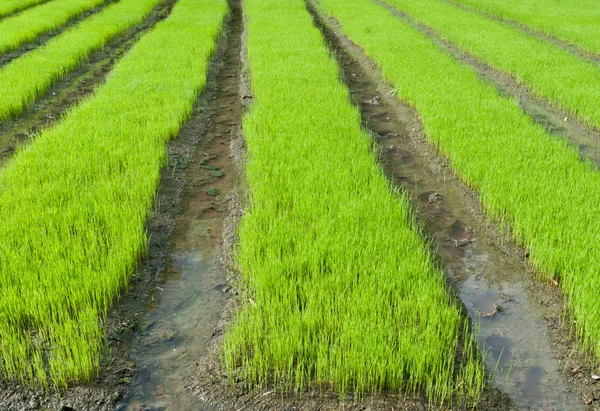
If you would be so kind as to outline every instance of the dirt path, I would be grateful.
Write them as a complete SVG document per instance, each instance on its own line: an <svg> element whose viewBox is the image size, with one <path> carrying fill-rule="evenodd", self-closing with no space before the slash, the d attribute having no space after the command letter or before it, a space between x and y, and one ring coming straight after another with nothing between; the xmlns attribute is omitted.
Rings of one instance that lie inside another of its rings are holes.
<svg viewBox="0 0 600 411"><path fill-rule="evenodd" d="M360 109L364 126L371 131L381 146L381 158L389 178L409 193L424 223L426 234L430 235L439 259L471 318L480 324L480 347L489 351L485 361L490 370L496 369L493 381L495 387L509 394L514 406L520 409L569 410L582 409L586 401L600 396L600 388L571 377L569 371L576 369L590 377L591 369L583 370L585 358L572 353L574 349L566 328L561 327L563 301L557 289L551 285L538 285L526 262L526 252L512 244L488 221L480 208L477 195L455 179L451 167L428 143L416 112L394 98L394 89L383 81L381 74L356 46L343 36L336 21L316 20L337 54L345 81L349 85L353 99ZM481 409L491 409L492 405L485 399ZM498 409L505 409L509 405L500 403ZM494 392L489 401L496 401Z"/></svg>
<svg viewBox="0 0 600 411"><path fill-rule="evenodd" d="M552 35L543 33L513 20L500 17L488 12L484 11L462 4L457 3L451 0L441 0L446 3L462 10L480 15L491 20L498 21L518 29L531 36L543 41L548 42L571 53L583 59L597 63L600 63L600 56L586 51L582 48L574 44L562 40Z"/></svg>
<svg viewBox="0 0 600 411"><path fill-rule="evenodd" d="M136 43L139 38L159 22L168 16L176 0L165 0L156 7L143 23L127 31L114 39L99 51L92 53L88 59L76 69L54 84L44 96L40 98L30 107L20 115L13 119L0 121L0 168L12 157L18 147L27 142L43 129L49 127L63 116L69 109L91 94L96 86L103 82L112 69L115 63Z"/></svg>
<svg viewBox="0 0 600 411"><path fill-rule="evenodd" d="M578 148L582 159L588 159L600 166L600 130L596 130L576 119L563 110L554 107L546 101L536 97L526 85L520 83L509 75L494 69L482 61L461 50L449 41L442 38L431 28L415 21L408 15L379 0L372 0L376 3L385 8L399 18L404 20L417 29L432 39L436 45L451 55L457 60L474 68L481 78L497 88L498 92L505 96L515 98L523 111L527 115L535 122L541 125L549 132L559 138L567 139Z"/></svg>
<svg viewBox="0 0 600 411"><path fill-rule="evenodd" d="M96 7L86 11L72 18L65 24L55 29L40 35L34 40L32 42L26 43L17 49L6 53L0 54L0 68L9 63L23 54L35 49L43 45L52 38L57 36L69 29L77 25L84 20L93 15L101 11L111 4L120 1L118 0L107 0L106 2Z"/></svg>

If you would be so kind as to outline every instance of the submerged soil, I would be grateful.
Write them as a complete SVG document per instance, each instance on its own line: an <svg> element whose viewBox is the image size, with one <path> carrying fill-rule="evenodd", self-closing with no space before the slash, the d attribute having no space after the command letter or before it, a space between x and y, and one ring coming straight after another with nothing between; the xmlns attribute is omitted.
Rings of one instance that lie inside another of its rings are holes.
<svg viewBox="0 0 600 411"><path fill-rule="evenodd" d="M206 111L209 119L195 118L181 130L178 140L198 140L194 151L172 158L173 167L186 167L185 181L179 209L173 220L173 229L164 266L151 288L146 313L140 317L143 325L134 338L133 358L137 371L130 390L121 408L131 410L147 409L190 410L210 410L209 405L185 388L196 376L201 358L206 354L227 300L232 296L226 273L231 262L222 250L233 247L233 242L223 245L223 239L234 238L236 224L231 224L231 217L240 214L240 207L233 192L239 177L235 156L240 154L239 139L243 110L243 102L239 95L240 75L241 7L239 1L232 0L230 4L232 11L226 32L219 45L220 54L216 77L206 95Z"/></svg>
<svg viewBox="0 0 600 411"><path fill-rule="evenodd" d="M259 410L434 410L421 396L379 394L358 399L310 389L294 394L246 390L242 384L229 384L219 362L221 338L232 318L237 274L232 260L237 228L245 201L245 188L242 173L245 154L241 122L244 107L252 103L240 0L230 0L231 14L210 64L206 87L195 106L190 120L168 146L168 163L162 171L157 200L147 224L149 240L148 255L131 279L131 285L107 316L107 354L103 357L101 374L92 382L60 392L43 393L14 384L0 383L0 409L5 410ZM528 409L561 410L582 409L586 400L593 409L599 409L600 386L593 383L589 360L577 351L562 317L563 300L556 286L537 282L527 263L526 251L512 244L483 214L476 194L457 181L449 164L428 143L415 112L395 99L393 90L359 48L342 35L336 21L319 18L310 4L315 20L338 57L341 74L350 88L352 100L360 109L364 127L371 131L381 148L381 160L389 179L410 194L454 293L462 299L466 313L480 324L480 349L488 350L487 365L491 370L498 364L493 385L485 394L478 409L493 410ZM121 56L141 33L137 29L117 48L103 51L49 93L45 100L10 124L0 125L0 136L11 130L35 131L62 115L71 104L91 92L110 70L120 49ZM172 0L152 16L165 17ZM16 139L13 148L32 134L10 137Z"/></svg>
<svg viewBox="0 0 600 411"><path fill-rule="evenodd" d="M115 63L138 41L141 36L150 30L160 21L168 16L176 0L165 0L155 7L148 17L139 25L123 33L112 40L102 49L91 54L88 59L73 71L54 84L45 95L40 98L20 115L12 119L0 121L0 168L6 163L20 146L34 138L42 129L50 127L64 116L68 110L93 93L95 87L103 82L111 71Z"/></svg>
<svg viewBox="0 0 600 411"><path fill-rule="evenodd" d="M372 0L388 10L397 17L402 19L432 39L436 45L445 51L458 61L468 65L476 71L481 78L496 88L501 95L516 99L522 111L536 123L542 126L547 131L558 138L565 139L575 146L583 160L589 160L600 166L600 131L588 126L565 111L552 106L549 102L537 97L526 85L521 83L513 77L493 68L485 62L465 52L457 47L451 42L441 37L434 29L415 21L408 15L379 0Z"/></svg>
<svg viewBox="0 0 600 411"><path fill-rule="evenodd" d="M147 223L148 241L148 254L130 280L130 285L105 319L107 349L101 360L101 372L91 383L74 386L59 392L52 390L45 392L9 382L0 382L0 410L70 410L161 409L153 406L136 406L139 396L137 390L155 370L153 362L158 358L167 366L175 360L169 357L153 357L154 353L171 351L182 338L166 318L152 319L153 311L167 303L173 303L177 313L184 313L185 299L175 299L176 294L164 297L161 293L171 281L195 272L199 265L196 256L180 251L189 246L193 248L197 244L201 252L209 254L211 250L218 250L219 241L214 241L213 236L218 235L228 199L226 195L238 175L230 168L234 161L229 159L229 130L235 130L234 124L240 124L241 110L236 114L237 88L234 92L217 90L217 75L223 64L227 36L223 35L211 60L205 89L196 103L190 119L181 129L178 138L168 144L168 164L163 168L156 202ZM204 292L225 300L227 288L223 286L224 276ZM175 1L168 1L152 15L155 22L167 16ZM164 384L167 399L171 385L176 390L185 385L186 377L183 372L174 385ZM192 279L181 292L182 297L189 296L199 289ZM132 45L140 31L136 30L123 44ZM190 355L181 357L185 366L193 363ZM102 61L110 62L110 68L116 57L108 55ZM174 272L182 266L188 266L185 274ZM210 337L213 330L208 326L202 329ZM219 304L214 310L218 319L222 308ZM161 384L153 389L158 393L164 392ZM134 395L127 395L132 382ZM148 348L148 356L138 354ZM74 77L74 82L79 83L79 77ZM232 76L225 71L224 77ZM179 396L172 401L180 402ZM188 289L191 283L195 288Z"/></svg>
<svg viewBox="0 0 600 411"><path fill-rule="evenodd" d="M569 333L569 320L562 322L564 301L557 288L550 284L540 284L528 263L526 250L516 246L483 213L476 193L467 188L456 179L449 163L428 143L416 112L395 98L395 89L383 80L381 73L359 48L343 35L335 19L317 19L339 58L344 79L348 83L354 100L361 110L364 126L371 131L381 146L381 158L389 178L409 193L424 225L425 235L429 234L440 262L469 315L479 326L479 346L486 354L486 364L493 372L493 386L510 396L511 403L498 400L498 393L492 391L485 395L479 409L530 409L559 410L582 409L584 405L597 406L600 389L592 379L592 360L579 352Z"/></svg>

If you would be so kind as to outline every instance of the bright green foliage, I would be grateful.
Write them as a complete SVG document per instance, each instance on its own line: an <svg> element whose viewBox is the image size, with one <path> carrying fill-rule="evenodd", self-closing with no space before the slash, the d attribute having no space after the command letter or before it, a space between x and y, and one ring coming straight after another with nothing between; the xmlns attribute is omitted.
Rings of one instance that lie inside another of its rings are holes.
<svg viewBox="0 0 600 411"><path fill-rule="evenodd" d="M456 3L463 4L509 20L515 21L535 30L554 36L562 40L576 45L591 53L600 54L600 8L597 0L573 0L569 1L541 0L452 0Z"/></svg>
<svg viewBox="0 0 600 411"><path fill-rule="evenodd" d="M450 160L457 175L480 193L481 202L491 216L511 227L515 238L529 248L531 262L541 271L540 275L546 279L559 276L568 307L577 321L577 330L583 346L600 356L600 249L597 244L600 234L600 174L595 166L581 161L577 151L566 142L547 133L521 111L516 101L499 96L494 87L481 80L473 69L457 62L434 44L428 37L369 0L355 0L351 4L344 0L321 0L321 4L341 22L344 30L380 67L386 79L397 87L399 97L415 107L420 114L428 138Z"/></svg>
<svg viewBox="0 0 600 411"><path fill-rule="evenodd" d="M569 112L595 128L600 129L600 65L583 59L540 39L530 36L518 29L497 21L490 20L476 13L465 11L448 4L442 0L382 0L411 16L416 20L432 28L444 38L449 40L462 49L501 71L511 74L520 82L528 86L535 95Z"/></svg>
<svg viewBox="0 0 600 411"><path fill-rule="evenodd" d="M349 92L340 79L338 67L301 0L245 0L248 18L248 46L254 103L242 122L248 147L247 180L251 195L249 207L241 223L238 261L242 274L242 304L225 339L225 360L229 371L240 371L249 386L272 384L285 390L302 388L312 383L341 392L352 391L358 394L383 390L426 393L432 401L446 399L456 392L477 399L484 381L482 363L469 348L460 369L455 369L456 351L462 323L458 307L446 291L442 273L436 268L405 195L392 190L378 162L371 136L361 130L360 112L350 104Z"/></svg>
<svg viewBox="0 0 600 411"><path fill-rule="evenodd" d="M8 64L0 70L0 93L3 97L0 101L0 121L19 114L39 97L47 91L54 82L66 75L84 61L92 52L101 48L112 38L141 22L161 0L121 0L54 38L45 45L26 54Z"/></svg>
<svg viewBox="0 0 600 411"><path fill-rule="evenodd" d="M101 319L146 250L145 222L151 208L165 156L165 142L175 136L191 111L198 92L204 87L208 61L227 9L225 0L179 0L170 17L141 39L116 66L107 81L52 129L42 132L33 144L19 152L0 175L0 327L1 374L5 377L44 385L47 375L54 385L63 386L73 380L89 379L98 369L102 338Z"/></svg>
<svg viewBox="0 0 600 411"><path fill-rule="evenodd" d="M0 4L0 18L10 15L26 8L34 6L47 1L48 0L3 0Z"/></svg>
<svg viewBox="0 0 600 411"><path fill-rule="evenodd" d="M32 41L40 35L60 27L73 18L87 11L102 4L107 0L55 0L0 21L0 54L16 49L23 44Z"/></svg>

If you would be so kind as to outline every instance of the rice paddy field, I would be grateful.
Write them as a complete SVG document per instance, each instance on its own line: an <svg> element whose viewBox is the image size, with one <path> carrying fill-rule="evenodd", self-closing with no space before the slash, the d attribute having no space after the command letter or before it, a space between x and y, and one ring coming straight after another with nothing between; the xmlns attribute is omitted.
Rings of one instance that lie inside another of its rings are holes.
<svg viewBox="0 0 600 411"><path fill-rule="evenodd" d="M0 410L600 410L600 156L600 83L599 6L588 0L560 4L549 0L101 0L0 0Z"/></svg>

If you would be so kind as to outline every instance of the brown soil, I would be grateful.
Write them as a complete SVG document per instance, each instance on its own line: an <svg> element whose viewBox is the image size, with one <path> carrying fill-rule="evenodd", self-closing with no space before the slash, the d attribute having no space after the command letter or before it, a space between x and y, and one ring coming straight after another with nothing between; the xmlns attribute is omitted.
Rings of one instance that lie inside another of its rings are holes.
<svg viewBox="0 0 600 411"><path fill-rule="evenodd" d="M112 69L115 63L135 44L140 37L169 15L171 9L176 0L166 0L157 6L141 24L121 34L111 41L102 49L91 54L87 60L76 69L55 83L44 96L40 98L30 107L20 115L12 119L0 121L0 168L12 157L17 148L28 141L43 129L49 127L64 116L68 110L90 95L94 90L96 86L103 82Z"/></svg>
<svg viewBox="0 0 600 411"><path fill-rule="evenodd" d="M73 387L64 392L42 393L12 384L0 383L0 410L35 410L39 409L90 410L134 409L138 410L178 409L174 399L161 385L155 388L154 398L147 402L132 401L144 365L133 360L149 346L154 344L164 329L162 324L150 327L145 320L147 312L161 302L163 285L171 280L174 252L182 247L217 247L221 237L221 262L229 272L230 286L219 287L225 294L234 295L237 274L233 260L236 231L247 196L242 174L245 158L245 149L240 120L243 105L251 104L250 79L239 0L231 0L233 15L211 61L206 88L196 104L191 119L168 145L168 165L163 169L156 203L147 225L149 239L148 258L142 262L126 293L110 312L107 319L107 350L100 375L90 384ZM318 20L318 24L338 54L342 73L361 112L365 127L371 130L382 148L381 159L389 178L409 192L438 253L440 263L454 271L465 270L461 262L467 254L496 255L520 273L542 316L552 348L548 355L556 358L570 387L580 393L582 401L600 398L600 390L589 377L592 371L589 361L577 351L562 318L563 300L557 288L537 282L527 263L526 251L512 244L480 210L478 197L455 178L449 163L428 143L416 114L388 93L393 88L382 80L381 74L356 46L343 36L335 20ZM218 358L222 335L230 323L236 298L227 298L218 326L203 331L203 345L192 352L181 365L184 391L176 394L196 399L194 409L209 409L210 403L224 410L395 410L419 410L432 409L423 398L391 395L368 396L357 401L350 396L342 399L336 394L307 390L301 393L286 395L269 391L248 391L240 384L232 385L227 382ZM108 52L103 58L98 57L98 65L72 75L38 111L38 122L28 127L41 127L46 113L58 118L69 105L58 98L61 92L77 101L84 89L89 93L105 74L96 82L94 73L108 72L116 57ZM478 409L495 410L515 409L505 394L489 389ZM459 294L456 283L461 276L448 271L455 294ZM202 233L192 232L188 228L198 224L207 228ZM207 166L223 170L223 176L213 176ZM28 130L24 116L13 125ZM169 404L167 409L154 405L163 399ZM204 191L211 188L220 190L215 197ZM89 82L87 87L77 85L82 78ZM591 402L592 409L599 409L597 400ZM505 306L510 314L511 304ZM414 192L416 183L421 189Z"/></svg>
<svg viewBox="0 0 600 411"><path fill-rule="evenodd" d="M483 61L461 50L449 41L444 39L433 29L423 24L414 21L411 17L379 0L372 0L388 10L397 17L402 19L432 39L436 45L459 61L472 67L486 81L495 87L500 94L516 99L524 113L534 121L542 126L549 132L557 137L567 139L579 149L580 156L600 165L600 131L589 126L565 111L554 107L549 103L538 97L524 84L520 83L513 77L494 69Z"/></svg>
<svg viewBox="0 0 600 411"><path fill-rule="evenodd" d="M275 392L269 389L248 391L241 383L233 384L229 383L218 359L222 341L222 335L229 325L234 311L235 300L230 299L218 327L209 354L203 359L197 380L192 383L190 387L199 398L224 410L260 410L275 409L298 410L369 409L377 410L402 409L428 409L425 398L390 395L380 395L370 396L357 400L349 396L342 398L334 393L308 389L293 395ZM375 87L375 83L369 80L362 84L360 82L365 80L363 69L347 53L340 56L340 62L343 69L342 73L349 84L363 115L364 125L377 133L381 131L381 127L391 127L401 133L385 132L388 136L384 141L398 144L389 149L395 154L385 156L386 169L390 171L392 162L397 166L400 159L403 164L406 159L424 155L416 152L416 147L408 147L400 141L407 137L407 132L413 139L417 138L421 146L427 145L415 115L402 107L402 124L392 118L399 114L387 108L388 112L379 110L376 114L365 105L376 105L383 108L385 103L379 99L384 95ZM505 410L511 408L507 397L500 392L490 389L485 395L481 409L492 409ZM434 233L448 233L448 221L455 222L456 209L447 206L448 199L441 204L436 204L434 214L450 214L449 218L445 218L443 227L438 226ZM249 69L245 46L242 48L243 78L240 97L250 102ZM456 255L463 253L452 243L439 241L435 243L449 255L445 258L441 256L443 263L452 262L455 267L460 264ZM439 172L449 171L445 167L441 170L439 157L435 154L427 163L438 169L438 175L427 168L430 177L434 177L436 186L440 187ZM413 166L402 174L392 172L389 178L396 180L416 172L423 173L423 160L418 167ZM317 25L324 29L327 39L334 40L331 33L317 20ZM473 216L465 216L461 206L458 212L467 221L473 220ZM474 199L468 204L478 210L476 200L471 193L466 193ZM230 280L235 288L237 273L233 272ZM432 217L425 220L435 226L436 222ZM423 209L423 202L416 201L416 207ZM406 185L414 187L415 181L410 180ZM429 207L430 192L425 201ZM512 252L517 254L522 251L515 248ZM477 223L477 228L481 228L481 223ZM406 131L412 128L413 133ZM446 195L446 190L440 189Z"/></svg>
<svg viewBox="0 0 600 411"><path fill-rule="evenodd" d="M394 87L386 82L376 65L365 56L364 52L344 35L337 21L332 18L323 19L326 36L334 45L344 69L344 77L357 97L365 125L374 131L382 147L382 159L389 178L410 193L416 208L424 222L425 231L432 235L434 248L442 265L455 282L457 278L456 249L467 252L469 247L484 247L484 254L493 255L489 247L501 252L502 264L509 264L521 274L526 287L540 316L539 321L546 328L551 351L547 353L548 357L555 357L560 367L560 372L572 390L580 394L580 404L573 404L575 410L588 403L594 409L599 409L600 387L591 377L595 366L594 360L577 349L576 344L569 331L569 319L564 319L564 301L558 289L551 284L540 284L527 260L527 251L510 240L509 235L503 234L481 209L477 193L469 189L456 178L449 162L428 142L414 110L396 99L393 94ZM467 239L475 238L476 242L458 247L456 242L447 242L448 238L457 239L457 234ZM508 405L500 400L495 409L505 409ZM434 192L427 186L436 180L438 184ZM494 409L484 401L479 409ZM435 179L430 181L426 175L426 168ZM394 130L394 116L401 127ZM440 194L438 201L431 195ZM386 124L391 125L392 129L386 129ZM373 101L378 101L373 110ZM366 86L361 81L372 84ZM452 226L446 225L453 220Z"/></svg>
<svg viewBox="0 0 600 411"><path fill-rule="evenodd" d="M109 5L120 0L106 0L103 4L72 17L66 24L55 29L42 34L31 42L24 44L15 50L9 51L0 55L0 68L9 63L23 54L42 46L52 38L59 35L69 29L75 26L87 18L101 11Z"/></svg>
<svg viewBox="0 0 600 411"><path fill-rule="evenodd" d="M198 142L194 150L176 158L176 163L187 165L180 207L174 218L166 269L162 270L152 287L146 320L152 326L134 337L134 355L139 373L123 405L129 410L166 408L172 410L206 409L206 405L186 388L196 376L201 359L206 353L223 309L233 292L227 284L226 271L233 266L232 253L238 222L242 210L239 184L241 170L237 167L243 156L243 140L239 139L244 105L239 96L240 82L241 6L239 0L230 0L230 7L232 11L223 36L220 41L217 74L206 91L206 111L208 118L198 118L185 125L176 141L194 140ZM164 334L177 336L169 341L164 341Z"/></svg>
<svg viewBox="0 0 600 411"><path fill-rule="evenodd" d="M462 4L457 3L451 0L441 0L455 7L463 10L481 15L491 20L498 21L520 30L529 35L552 44L582 58L593 62L600 63L600 56L586 51L582 48L574 44L559 39L552 35L544 33L513 20L501 17L488 12L484 11Z"/></svg>
<svg viewBox="0 0 600 411"><path fill-rule="evenodd" d="M223 215L229 198L225 195L235 180L236 173L227 165L229 156L227 143L229 136L224 126L241 116L224 111L215 112L213 101L217 95L217 74L223 63L227 36L223 35L219 40L217 50L211 58L206 87L195 105L191 118L181 129L177 138L168 143L168 164L163 168L157 198L146 227L148 234L148 256L141 263L120 300L109 312L105 321L107 339L106 351L101 360L101 372L91 383L73 386L62 392L51 390L47 392L7 382L0 382L0 410L62 410L105 411L125 408L118 403L126 397L137 370L132 355L132 349L139 335L143 335L145 326L142 319L153 300L159 298L158 291L161 283L168 275L167 269L172 248L171 234L186 222L177 220L177 215L184 210L191 210L192 214L198 212L202 217L210 216L212 212ZM169 2L154 14L155 22L165 17L174 2ZM222 177L213 176L208 169L201 167L208 165L218 167L223 173ZM221 194L213 197L202 190L209 187L222 189ZM137 30L123 43L134 42L134 37L141 32ZM213 134L209 135L207 131L214 121ZM109 55L105 58L112 63L113 56ZM217 136L215 127L220 128L221 132ZM232 99L229 94L220 99ZM153 407L142 407L149 410Z"/></svg>

